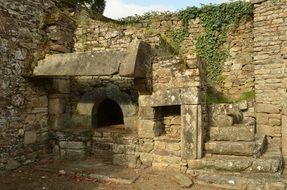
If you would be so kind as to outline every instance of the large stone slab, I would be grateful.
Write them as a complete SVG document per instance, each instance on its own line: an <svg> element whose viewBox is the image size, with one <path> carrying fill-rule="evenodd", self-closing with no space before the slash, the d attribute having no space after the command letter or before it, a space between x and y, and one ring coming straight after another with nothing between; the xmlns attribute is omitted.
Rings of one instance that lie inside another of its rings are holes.
<svg viewBox="0 0 287 190"><path fill-rule="evenodd" d="M141 41L134 41L127 49L126 51L116 51L94 52L79 52L59 54L47 55L44 59L39 61L32 74L34 76L58 78L72 76L105 76L118 75L122 77L134 78L141 79L148 78L151 74L151 68L152 54L151 50L150 45Z"/></svg>
<svg viewBox="0 0 287 190"><path fill-rule="evenodd" d="M264 145L265 144L259 144L255 142L239 142L221 141L210 141L212 142L205 143L205 149L207 153L217 154L226 155L246 156L251 156L259 154L259 153Z"/></svg>
<svg viewBox="0 0 287 190"><path fill-rule="evenodd" d="M118 73L120 64L122 63L125 55L125 53L121 52L103 52L99 53L96 52L92 53L72 53L60 54L48 55L44 60L40 60L37 65L33 72L33 76L44 76L48 77L63 76L107 76L112 75Z"/></svg>
<svg viewBox="0 0 287 190"><path fill-rule="evenodd" d="M119 72L120 76L127 77L141 78L145 78L147 77L147 73L151 71L151 68L152 54L150 45L144 42L140 41L135 41L128 47L127 54L124 59L123 63L120 68Z"/></svg>
<svg viewBox="0 0 287 190"><path fill-rule="evenodd" d="M229 171L238 172L247 170L250 166L251 167L253 159L243 158L242 159L236 158L238 159L234 158L230 157L232 158L220 158L214 159L208 158L193 160L188 161L188 165L189 169L214 169L218 170Z"/></svg>
<svg viewBox="0 0 287 190"><path fill-rule="evenodd" d="M237 126L233 127L211 127L210 130L210 139L214 141L252 141L254 140L255 132L255 127L253 126Z"/></svg>

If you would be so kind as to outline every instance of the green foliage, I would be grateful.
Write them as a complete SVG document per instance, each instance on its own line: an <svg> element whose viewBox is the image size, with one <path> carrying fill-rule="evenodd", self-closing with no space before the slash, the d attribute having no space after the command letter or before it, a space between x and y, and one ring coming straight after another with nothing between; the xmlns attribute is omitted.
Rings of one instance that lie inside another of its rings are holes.
<svg viewBox="0 0 287 190"><path fill-rule="evenodd" d="M93 4L91 6L91 10L95 12L100 14L101 15L102 15L105 9L106 5L106 1L104 0L94 0Z"/></svg>
<svg viewBox="0 0 287 190"><path fill-rule="evenodd" d="M222 80L223 79L221 74L223 69L223 64L228 56L228 49L223 45L225 44L228 30L234 30L238 27L240 23L243 23L247 21L252 20L253 16L253 7L252 3L248 2L237 1L239 2L224 3L219 5L205 5L200 8L194 7L189 7L183 11L179 12L179 16L182 21L183 26L180 35L174 35L174 40L179 42L183 40L188 34L189 20L192 19L199 18L201 23L205 30L205 32L199 36L196 41L196 50L197 54L201 57L206 64L207 72L207 78L209 86L221 86Z"/></svg>
<svg viewBox="0 0 287 190"><path fill-rule="evenodd" d="M179 53L179 52L181 45L181 44L185 38L186 36L187 38L188 33L188 29L187 27L183 27L177 30L174 30L170 31L168 36L170 43L170 44L174 44L172 45L176 52Z"/></svg>
<svg viewBox="0 0 287 190"><path fill-rule="evenodd" d="M91 10L95 13L102 15L104 11L106 5L106 1L104 0L61 0L64 1L68 2L74 5L78 5L83 6L89 5Z"/></svg>
<svg viewBox="0 0 287 190"><path fill-rule="evenodd" d="M207 94L207 102L208 104L212 104L227 103L231 103L232 101L228 99L228 98L221 94L216 95L208 93Z"/></svg>
<svg viewBox="0 0 287 190"><path fill-rule="evenodd" d="M144 21L149 21L153 19L154 18L160 17L161 16L172 15L173 13L169 11L160 12L158 11L151 11L147 12L142 15L137 15L137 14L133 16L129 16L124 18L119 19L122 23L127 24L131 24L138 23Z"/></svg>
<svg viewBox="0 0 287 190"><path fill-rule="evenodd" d="M241 94L241 96L235 101L239 101L246 100L248 101L256 99L255 98L256 93L255 92L254 90L250 90L252 91L247 91Z"/></svg>
<svg viewBox="0 0 287 190"><path fill-rule="evenodd" d="M239 102L245 100L250 101L255 99L255 92L254 90L248 91L242 93L239 98L235 99L232 99L225 96L221 93L217 93L211 90L208 90L207 93L207 102L210 104L227 103L234 103Z"/></svg>

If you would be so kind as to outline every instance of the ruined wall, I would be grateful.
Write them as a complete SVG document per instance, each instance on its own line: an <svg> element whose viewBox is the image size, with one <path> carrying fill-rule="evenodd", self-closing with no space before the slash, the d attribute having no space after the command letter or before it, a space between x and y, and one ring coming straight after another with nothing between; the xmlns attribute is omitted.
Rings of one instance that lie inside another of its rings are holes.
<svg viewBox="0 0 287 190"><path fill-rule="evenodd" d="M285 116L286 88L286 76L285 69L287 61L286 57L287 51L286 52L287 38L287 4L283 1L255 1L254 17L254 54L255 76L256 107L257 130L261 133L268 134L268 141L274 144L280 145L282 138L283 153L286 157L286 121Z"/></svg>
<svg viewBox="0 0 287 190"><path fill-rule="evenodd" d="M100 21L92 20L88 18L81 18L82 22L80 22L76 31L76 36L75 51L83 52L84 51L102 51L110 49L124 50L133 39L145 39L156 47L162 46L166 41L165 36L168 36L170 32L181 28L182 24L177 16L172 14L155 17L149 20L144 20L137 23L124 25L113 23L105 23ZM254 67L252 62L253 48L253 22L249 22L242 25L234 31L233 30L228 33L226 45L229 49L230 55L224 64L223 73L223 83L222 88L218 90L227 96L234 99L238 98L245 92L249 92L254 90ZM196 39L204 30L200 23L200 19L190 20L189 31L189 35L182 43L179 51L184 60L183 65L187 67L195 65L198 60L196 53ZM163 39L159 39L159 35L164 36ZM157 45L155 43L159 41Z"/></svg>
<svg viewBox="0 0 287 190"><path fill-rule="evenodd" d="M17 1L11 0L0 1L0 52L1 56L0 69L0 130L1 134L0 147L0 170L5 169L12 169L17 167L22 164L29 164L40 158L39 156L43 157L50 151L47 147L48 133L48 93L49 81L45 82L41 79L32 79L26 76L29 69L33 64L33 56L37 57L42 53L37 50L45 52L63 52L56 48L64 47L66 52L70 51L72 46L71 39L64 42L62 37L57 36L55 40L55 33L51 29L52 25L55 30L61 28L54 22L56 19L50 19L50 23L45 22L46 14L51 15L55 7L52 1L29 1L23 0ZM62 41L66 45L61 45L58 41ZM58 15L58 19L62 17Z"/></svg>
<svg viewBox="0 0 287 190"><path fill-rule="evenodd" d="M245 24L238 27L235 32L229 32L227 38L227 43L229 47L230 56L224 64L223 75L224 79L223 84L223 93L233 98L238 98L244 93L249 92L254 90L254 82L255 78L254 74L253 53L254 53L253 46L253 22L249 22Z"/></svg>

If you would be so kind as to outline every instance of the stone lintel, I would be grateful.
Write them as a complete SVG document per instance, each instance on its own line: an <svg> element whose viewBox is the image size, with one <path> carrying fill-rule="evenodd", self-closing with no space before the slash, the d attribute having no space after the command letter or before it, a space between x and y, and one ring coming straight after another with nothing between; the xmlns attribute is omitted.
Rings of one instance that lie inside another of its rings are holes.
<svg viewBox="0 0 287 190"><path fill-rule="evenodd" d="M134 41L126 51L115 51L93 52L79 52L58 54L48 55L44 59L39 61L37 66L33 70L32 76L37 77L60 78L72 76L92 76L105 77L115 75L122 77L133 78L135 79L140 78L146 78L149 74L147 73L151 72L151 67L152 55L150 46L148 44L141 41Z"/></svg>

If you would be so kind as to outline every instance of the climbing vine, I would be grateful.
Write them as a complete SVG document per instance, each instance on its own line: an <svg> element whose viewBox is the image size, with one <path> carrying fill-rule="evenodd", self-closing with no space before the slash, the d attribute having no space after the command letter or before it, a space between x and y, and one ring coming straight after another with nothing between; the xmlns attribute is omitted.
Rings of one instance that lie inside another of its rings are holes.
<svg viewBox="0 0 287 190"><path fill-rule="evenodd" d="M252 20L253 16L253 6L251 2L247 2L237 1L239 2L225 3L218 5L205 5L200 8L194 7L190 7L186 9L179 12L179 16L182 22L182 29L177 31L171 35L174 41L180 44L189 33L188 31L189 25L191 19L199 18L201 24L204 28L205 32L197 37L196 42L196 49L197 55L201 57L204 61L206 63L208 84L211 86L220 86L222 83L222 76L223 64L228 56L228 49L224 45L226 41L227 35L228 30L236 29L240 23L243 23L247 21Z"/></svg>
<svg viewBox="0 0 287 190"><path fill-rule="evenodd" d="M217 5L204 5L200 8L196 7L189 7L176 13L168 12L158 12L152 11L146 13L142 16L137 15L124 18L119 20L122 24L130 24L139 23L145 21L147 22L159 17L177 14L182 23L181 29L171 29L161 35L164 37L175 53L179 52L182 43L189 34L189 28L190 20L198 18L202 27L204 28L204 32L196 36L196 53L205 63L207 71L207 80L210 87L221 87L223 79L222 74L223 68L223 64L229 55L228 46L226 46L227 32L231 30L235 30L241 23L244 23L253 19L253 6L251 2L237 1L235 2L225 3Z"/></svg>

